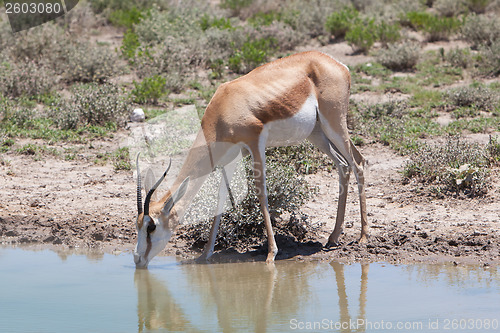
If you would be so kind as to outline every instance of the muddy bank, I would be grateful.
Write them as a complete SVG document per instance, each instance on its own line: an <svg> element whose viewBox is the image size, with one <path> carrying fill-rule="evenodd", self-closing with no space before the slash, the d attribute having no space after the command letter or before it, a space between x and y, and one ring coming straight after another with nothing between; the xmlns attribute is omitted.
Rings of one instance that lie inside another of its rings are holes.
<svg viewBox="0 0 500 333"><path fill-rule="evenodd" d="M321 236L314 238L309 236L299 241L294 237L280 233L276 235L279 251L276 260L338 260L345 263L358 262L377 262L400 263L451 261L461 263L495 264L500 262L500 248L498 244L498 232L463 226L446 233L425 226L411 225L406 221L397 225L372 225L369 242L365 244L357 244L358 228L348 228L343 235L339 246L327 249L322 246L326 243L326 238ZM127 225L112 224L107 225L97 222L84 222L88 218L59 221L45 217L33 217L11 216L9 217L0 217L0 239L2 244L23 245L43 245L52 247L92 249L107 252L130 251L135 243L135 229ZM243 249L216 247L216 252L213 258L213 262L246 261L264 261L267 253L267 242L262 240L259 244ZM183 258L196 258L200 253L202 244L192 247L185 237L178 237L184 231L181 227L164 251L165 255L177 255ZM328 230L322 227L321 234L327 234Z"/></svg>

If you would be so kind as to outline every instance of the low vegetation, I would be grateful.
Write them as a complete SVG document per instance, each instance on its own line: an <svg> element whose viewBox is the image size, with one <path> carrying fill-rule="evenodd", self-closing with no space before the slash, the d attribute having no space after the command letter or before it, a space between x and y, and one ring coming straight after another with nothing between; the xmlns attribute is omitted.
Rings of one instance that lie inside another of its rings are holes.
<svg viewBox="0 0 500 333"><path fill-rule="evenodd" d="M402 43L394 43L388 44L387 48L382 49L378 52L377 57L378 62L385 67L394 71L398 71L413 70L416 66L420 57L421 49L419 44L415 42L404 42Z"/></svg>
<svg viewBox="0 0 500 333"><path fill-rule="evenodd" d="M313 195L315 189L310 187L302 176L298 174L293 166L284 164L269 155L266 162L267 166L267 183L268 199L271 217L275 231L279 235L284 235L293 239L301 241L314 231L314 228L303 221L300 208L306 200ZM267 239L264 223L254 185L250 159L246 158L243 162L245 177L248 181L248 193L236 207L230 208L222 215L220 227L217 236L216 244L223 248L233 247L239 249L256 248ZM196 223L183 226L183 231L179 233L179 237L185 239L193 249L200 250L208 240L212 218L206 218ZM283 213L293 218L282 219ZM219 186L212 184L211 192Z"/></svg>
<svg viewBox="0 0 500 333"><path fill-rule="evenodd" d="M465 195L471 197L484 195L491 187L490 168L497 163L500 157L499 152L499 144L497 139L491 138L490 143L486 146L482 146L476 143L470 143L457 137L451 137L442 145L431 145L425 144L420 146L418 150L413 153L409 162L405 165L403 173L405 177L417 180L417 181L428 185L427 189L433 194L440 196L451 194L456 196Z"/></svg>

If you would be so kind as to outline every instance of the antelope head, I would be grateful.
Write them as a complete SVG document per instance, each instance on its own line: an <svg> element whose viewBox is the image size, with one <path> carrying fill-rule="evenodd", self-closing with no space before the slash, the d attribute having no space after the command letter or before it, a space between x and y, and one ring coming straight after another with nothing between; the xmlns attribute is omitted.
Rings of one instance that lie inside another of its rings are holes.
<svg viewBox="0 0 500 333"><path fill-rule="evenodd" d="M187 177L174 193L169 192L161 201L152 201L153 194L164 179L169 170L171 165L171 160L167 169L151 188L146 190L147 195L143 206L142 202L140 170L138 161L139 154L136 161L137 167L137 202L138 214L136 226L137 228L137 244L134 253L134 261L137 268L146 268L152 258L162 251L170 239L171 235L178 223L179 218L174 210L174 206L182 197L185 194L189 180Z"/></svg>

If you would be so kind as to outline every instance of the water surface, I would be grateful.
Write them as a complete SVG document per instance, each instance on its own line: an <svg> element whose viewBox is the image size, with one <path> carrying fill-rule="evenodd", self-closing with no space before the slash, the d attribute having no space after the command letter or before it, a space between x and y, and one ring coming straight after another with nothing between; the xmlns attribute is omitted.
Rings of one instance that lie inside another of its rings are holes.
<svg viewBox="0 0 500 333"><path fill-rule="evenodd" d="M183 264L170 257L156 257L149 269L135 271L131 254L115 255L106 254L82 255L49 251L34 251L2 247L0 255L0 332L146 332L150 331L227 332L307 332L330 331L336 332L423 331L481 331L498 332L500 316L500 275L496 267L440 265L420 265L352 264L282 261L271 267L263 263L216 264L203 265Z"/></svg>

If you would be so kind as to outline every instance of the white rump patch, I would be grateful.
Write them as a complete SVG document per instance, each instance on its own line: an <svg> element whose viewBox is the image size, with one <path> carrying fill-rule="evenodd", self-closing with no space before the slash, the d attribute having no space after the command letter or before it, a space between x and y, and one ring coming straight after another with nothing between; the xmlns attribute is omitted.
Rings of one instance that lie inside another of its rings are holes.
<svg viewBox="0 0 500 333"><path fill-rule="evenodd" d="M311 95L307 99L299 111L294 116L290 118L272 121L268 122L264 127L264 133L260 135L267 135L266 146L267 147L287 146L297 144L306 139L312 132L315 126L317 118L318 102L315 96Z"/></svg>

